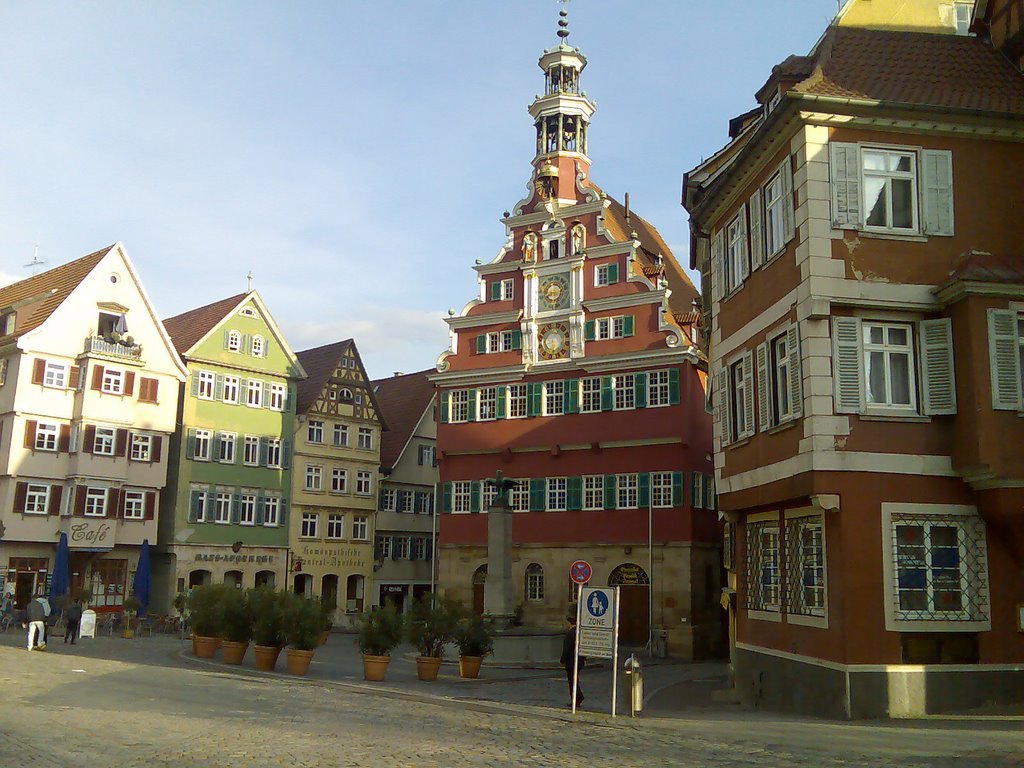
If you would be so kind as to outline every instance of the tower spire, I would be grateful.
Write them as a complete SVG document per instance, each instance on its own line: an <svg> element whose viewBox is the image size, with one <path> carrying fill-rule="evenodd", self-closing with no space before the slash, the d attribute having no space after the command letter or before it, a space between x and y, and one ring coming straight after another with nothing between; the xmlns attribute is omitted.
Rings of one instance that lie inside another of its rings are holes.
<svg viewBox="0 0 1024 768"><path fill-rule="evenodd" d="M557 36L559 37L561 43L565 43L570 33L569 29L568 14L568 4L571 0L558 0L562 7L559 12L559 16Z"/></svg>

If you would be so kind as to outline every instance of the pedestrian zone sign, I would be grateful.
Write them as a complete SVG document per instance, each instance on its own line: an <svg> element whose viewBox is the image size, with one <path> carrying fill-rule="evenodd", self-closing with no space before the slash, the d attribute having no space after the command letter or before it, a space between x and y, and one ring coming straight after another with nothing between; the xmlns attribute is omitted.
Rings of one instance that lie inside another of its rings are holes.
<svg viewBox="0 0 1024 768"><path fill-rule="evenodd" d="M613 658L615 654L617 627L617 604L615 588L582 587L580 597L578 633L580 655L598 658Z"/></svg>

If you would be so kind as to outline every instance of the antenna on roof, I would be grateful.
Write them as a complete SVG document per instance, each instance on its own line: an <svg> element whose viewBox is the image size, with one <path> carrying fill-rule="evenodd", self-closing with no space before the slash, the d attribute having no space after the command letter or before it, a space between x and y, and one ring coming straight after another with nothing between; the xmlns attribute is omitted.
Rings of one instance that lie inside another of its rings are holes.
<svg viewBox="0 0 1024 768"><path fill-rule="evenodd" d="M247 293L252 291L252 284L254 276L251 270L249 270L246 276L247 284Z"/></svg>
<svg viewBox="0 0 1024 768"><path fill-rule="evenodd" d="M624 202L625 218L626 222L630 222L630 207L629 194L627 191L624 195Z"/></svg>
<svg viewBox="0 0 1024 768"><path fill-rule="evenodd" d="M24 265L24 268L31 268L33 277L38 273L38 267L46 264L46 260L41 260L38 255L39 251L39 246L37 242L34 248L34 251L32 261Z"/></svg>

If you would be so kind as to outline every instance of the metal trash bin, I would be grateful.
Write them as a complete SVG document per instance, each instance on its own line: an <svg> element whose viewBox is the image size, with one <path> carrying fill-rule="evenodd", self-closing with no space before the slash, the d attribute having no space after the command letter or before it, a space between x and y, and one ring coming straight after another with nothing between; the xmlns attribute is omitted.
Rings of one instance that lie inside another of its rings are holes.
<svg viewBox="0 0 1024 768"><path fill-rule="evenodd" d="M641 665L639 661L635 656L631 654L624 663L624 672L629 684L628 688L629 689L631 717L636 717L637 713L643 710L643 674Z"/></svg>

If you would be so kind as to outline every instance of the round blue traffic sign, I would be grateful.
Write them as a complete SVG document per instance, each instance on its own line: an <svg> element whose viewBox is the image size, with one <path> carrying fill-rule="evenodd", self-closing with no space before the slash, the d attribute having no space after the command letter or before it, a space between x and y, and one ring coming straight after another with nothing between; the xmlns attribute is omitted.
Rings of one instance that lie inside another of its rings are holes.
<svg viewBox="0 0 1024 768"><path fill-rule="evenodd" d="M589 563L582 560L576 560L570 567L570 579L577 584L585 584L590 581L592 574L592 569Z"/></svg>
<svg viewBox="0 0 1024 768"><path fill-rule="evenodd" d="M587 611L593 616L598 618L602 617L607 613L609 605L608 596L604 593L599 591L595 591L590 594L586 604Z"/></svg>

